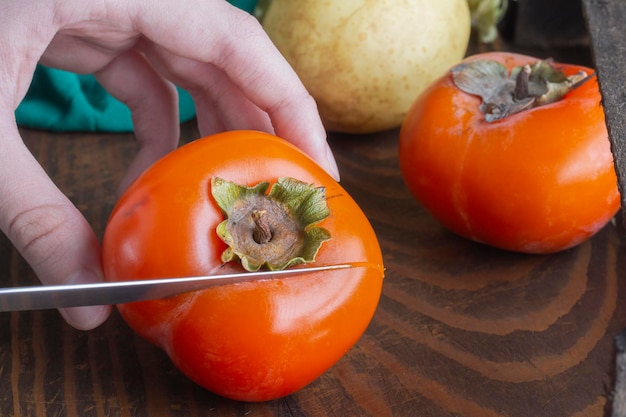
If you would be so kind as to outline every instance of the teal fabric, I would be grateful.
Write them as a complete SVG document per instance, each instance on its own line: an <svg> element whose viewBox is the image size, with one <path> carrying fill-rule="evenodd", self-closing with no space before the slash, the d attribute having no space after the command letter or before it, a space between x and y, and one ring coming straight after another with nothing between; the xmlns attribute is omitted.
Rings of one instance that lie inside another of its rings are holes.
<svg viewBox="0 0 626 417"><path fill-rule="evenodd" d="M32 83L26 96L15 112L17 122L19 126L55 131L93 131L126 132L134 130L130 111L127 106L110 95L96 80L92 75L82 75L39 65L36 69ZM179 89L179 98L180 118L181 122L187 121L195 117L195 108L190 95L186 92Z"/></svg>
<svg viewBox="0 0 626 417"><path fill-rule="evenodd" d="M229 0L230 3L242 9L251 13L253 12L258 2L257 0Z"/></svg>
<svg viewBox="0 0 626 417"><path fill-rule="evenodd" d="M38 64L31 85L24 99L17 108L15 115L19 126L55 131L91 131L114 132L128 132L134 130L130 111L127 106L110 95L97 81L92 75L83 75L39 65ZM179 89L180 122L185 122L195 117L195 108L191 97L186 91ZM249 12L253 11L256 6L257 0L228 0L234 5Z"/></svg>

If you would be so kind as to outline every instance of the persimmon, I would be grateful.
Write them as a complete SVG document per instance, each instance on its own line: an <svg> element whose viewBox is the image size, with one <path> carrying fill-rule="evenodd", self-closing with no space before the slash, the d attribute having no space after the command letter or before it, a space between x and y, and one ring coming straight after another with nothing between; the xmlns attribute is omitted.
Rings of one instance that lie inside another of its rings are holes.
<svg viewBox="0 0 626 417"><path fill-rule="evenodd" d="M575 246L599 231L616 213L620 205L617 183L597 80L592 69L577 65L556 63L514 53L494 52L471 56L447 72L416 99L401 128L399 146L399 158L402 175L411 192L424 208L446 227L464 237L503 249L531 253L551 253Z"/></svg>
<svg viewBox="0 0 626 417"><path fill-rule="evenodd" d="M110 217L103 240L103 260L106 279L111 281L201 275L236 271L344 264L353 264L353 268L298 275L293 277L233 284L179 295L171 298L118 305L121 315L137 333L163 349L182 372L201 386L222 396L245 401L264 401L287 395L309 384L339 360L363 334L377 307L383 280L383 260L376 235L367 218L347 192L308 156L282 139L265 133L246 131L234 131L200 139L179 148L158 161L138 178L121 197Z"/></svg>

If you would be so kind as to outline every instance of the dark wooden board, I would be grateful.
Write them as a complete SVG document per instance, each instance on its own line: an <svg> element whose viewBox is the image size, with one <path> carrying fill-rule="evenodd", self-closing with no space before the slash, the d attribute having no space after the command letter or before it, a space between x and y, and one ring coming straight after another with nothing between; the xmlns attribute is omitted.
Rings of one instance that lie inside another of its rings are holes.
<svg viewBox="0 0 626 417"><path fill-rule="evenodd" d="M614 336L626 325L626 293L618 278L626 266L625 240L614 225L610 225L589 241L576 248L550 256L519 255L491 249L454 236L437 224L410 196L399 174L397 163L397 130L369 136L330 136L343 176L342 182L370 218L383 248L387 271L383 294L377 313L363 338L330 370L310 386L287 398L260 404L243 404L219 398L194 385L173 367L164 353L134 335L117 313L99 329L84 333L68 327L55 311L0 314L0 415L25 417L238 416L325 417L329 416L528 417L602 416L612 381ZM100 235L115 200L116 185L135 148L131 135L62 135L24 130L25 141L58 184L81 209ZM0 270L8 275L4 285L35 283L34 275L4 237L0 241Z"/></svg>
<svg viewBox="0 0 626 417"><path fill-rule="evenodd" d="M602 95L607 127L609 132L612 152L614 156L622 200L622 207L626 207L626 39L625 35L626 25L626 2L618 0L583 0L584 9L587 20L595 66Z"/></svg>
<svg viewBox="0 0 626 417"><path fill-rule="evenodd" d="M570 47L588 44L587 34L581 0L524 0L522 1L509 1L506 14L499 24L500 33L511 42L523 47Z"/></svg>
<svg viewBox="0 0 626 417"><path fill-rule="evenodd" d="M626 85L625 81L626 49L626 41L624 37L624 30L626 26L626 2L615 0L583 0L584 9L595 67L602 96L602 102L618 180L622 205L621 217L622 223L626 218ZM617 347L615 380L613 386L611 410L614 417L626 416L626 367L625 330L616 341Z"/></svg>

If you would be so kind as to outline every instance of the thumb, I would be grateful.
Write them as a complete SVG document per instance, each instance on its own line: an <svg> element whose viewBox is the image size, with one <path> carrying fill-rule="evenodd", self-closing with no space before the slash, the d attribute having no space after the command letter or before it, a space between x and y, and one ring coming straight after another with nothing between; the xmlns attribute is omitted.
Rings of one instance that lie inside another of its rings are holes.
<svg viewBox="0 0 626 417"><path fill-rule="evenodd" d="M0 154L0 228L8 237L44 284L71 284L98 282L103 280L100 252L100 245L92 229L76 207L56 187L22 142L16 127L0 125L0 140L2 147ZM98 327L110 314L110 306L64 308L61 313L68 323L78 329L86 330Z"/></svg>

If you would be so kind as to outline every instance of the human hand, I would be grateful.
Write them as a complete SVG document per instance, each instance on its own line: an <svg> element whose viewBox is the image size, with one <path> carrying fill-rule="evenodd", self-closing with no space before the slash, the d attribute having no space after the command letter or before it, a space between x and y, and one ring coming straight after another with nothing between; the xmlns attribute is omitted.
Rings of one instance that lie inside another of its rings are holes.
<svg viewBox="0 0 626 417"><path fill-rule="evenodd" d="M194 99L200 132L203 136L231 129L254 129L274 133L290 141L307 153L338 180L338 174L315 103L253 17L222 0L156 1L152 0L83 2L78 0L24 0L19 2L0 0L0 38L5 42L0 53L0 227L45 284L99 282L103 278L99 243L90 226L73 204L59 191L22 142L15 121L14 112L27 90L37 63L81 73L93 73L102 85L131 109L139 151L120 185L121 191L150 164L177 146L179 130L175 84L188 91ZM109 315L110 306L65 309L60 311L69 324L80 329L91 329L102 323Z"/></svg>

